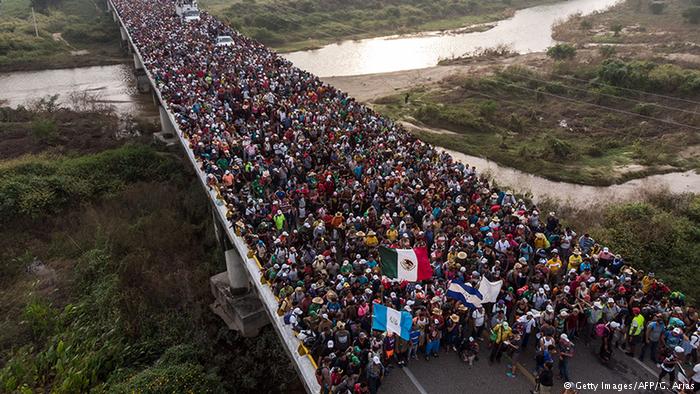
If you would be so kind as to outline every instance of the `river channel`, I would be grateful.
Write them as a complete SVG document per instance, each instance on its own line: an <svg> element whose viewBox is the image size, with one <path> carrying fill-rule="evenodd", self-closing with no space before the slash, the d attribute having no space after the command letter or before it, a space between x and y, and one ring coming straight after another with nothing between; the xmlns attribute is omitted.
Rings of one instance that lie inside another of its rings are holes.
<svg viewBox="0 0 700 394"><path fill-rule="evenodd" d="M479 48L488 48L502 44L509 45L518 53L541 52L556 42L551 37L552 25L576 13L587 14L605 9L615 4L619 0L570 0L546 5L537 6L516 11L513 17L498 22L492 29L482 32L461 33L451 31L429 32L405 36L393 36L342 42L329 45L315 50L294 52L282 55L299 67L322 77L356 75L407 70L435 66L439 60L462 56Z"/></svg>
<svg viewBox="0 0 700 394"><path fill-rule="evenodd" d="M520 52L539 51L551 45L551 24L575 12L590 12L608 7L618 0L573 0L566 2L520 10L512 18L500 22L488 32L462 34L432 33L399 38L382 38L333 44L319 50L293 53L286 55L299 66L322 76L345 75L403 70L433 66L440 57L463 54L479 46L483 47L503 43L512 43ZM87 90L98 94L99 99L114 106L119 113L137 116L151 116L157 113L149 94L139 94L130 64L71 69L49 70L0 74L0 105L18 106L47 95L58 94L61 102L66 102L71 92ZM689 192L700 193L700 174L692 171L656 175L608 187L587 186L553 181L503 166L486 159L449 151L456 159L477 167L478 171L487 172L500 184L509 186L519 192L529 192L535 200L546 198L574 204L606 203L614 201L635 200L643 188L666 188L672 192Z"/></svg>

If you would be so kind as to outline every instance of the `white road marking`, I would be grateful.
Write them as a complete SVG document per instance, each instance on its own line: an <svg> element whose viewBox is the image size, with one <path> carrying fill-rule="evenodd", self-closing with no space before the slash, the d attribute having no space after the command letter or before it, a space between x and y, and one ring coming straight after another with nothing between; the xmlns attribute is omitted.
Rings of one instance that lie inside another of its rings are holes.
<svg viewBox="0 0 700 394"><path fill-rule="evenodd" d="M637 364L641 366L648 372L655 377L658 376L658 373L656 372L647 365L635 357L631 357Z"/></svg>
<svg viewBox="0 0 700 394"><path fill-rule="evenodd" d="M410 370L408 367L401 368L414 385L418 391L422 394L427 394L427 392L415 376Z"/></svg>

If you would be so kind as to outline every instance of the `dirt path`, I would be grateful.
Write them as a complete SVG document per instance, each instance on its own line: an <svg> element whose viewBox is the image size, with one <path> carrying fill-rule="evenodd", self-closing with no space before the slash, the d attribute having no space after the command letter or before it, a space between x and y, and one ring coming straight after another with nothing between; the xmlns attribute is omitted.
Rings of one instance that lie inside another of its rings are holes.
<svg viewBox="0 0 700 394"><path fill-rule="evenodd" d="M372 101L378 98L394 94L413 87L435 83L451 75L458 74L486 74L491 72L496 68L516 64L528 66L535 66L546 61L545 53L533 53L508 58L476 60L463 65L436 66L427 68L393 72L350 76L326 77L322 79L326 82L348 93L359 101L366 102Z"/></svg>

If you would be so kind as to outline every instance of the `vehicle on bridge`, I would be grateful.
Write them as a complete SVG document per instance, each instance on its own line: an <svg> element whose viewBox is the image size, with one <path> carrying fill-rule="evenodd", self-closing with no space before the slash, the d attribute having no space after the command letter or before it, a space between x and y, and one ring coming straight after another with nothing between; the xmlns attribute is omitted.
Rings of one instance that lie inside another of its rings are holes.
<svg viewBox="0 0 700 394"><path fill-rule="evenodd" d="M217 36L216 42L216 46L230 46L234 44L233 38L229 35L219 35L221 36Z"/></svg>
<svg viewBox="0 0 700 394"><path fill-rule="evenodd" d="M183 21L188 22L198 20L200 19L200 15L197 4L196 0L178 0L175 5L175 12Z"/></svg>

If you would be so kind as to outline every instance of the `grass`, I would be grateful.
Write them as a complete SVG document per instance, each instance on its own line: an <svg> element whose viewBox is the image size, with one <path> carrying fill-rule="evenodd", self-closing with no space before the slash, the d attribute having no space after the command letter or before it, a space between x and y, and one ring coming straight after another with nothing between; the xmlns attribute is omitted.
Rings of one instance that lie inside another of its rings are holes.
<svg viewBox="0 0 700 394"><path fill-rule="evenodd" d="M699 24L689 23L688 19L683 17L683 12L692 7L696 0L678 0L663 2L661 14L655 14L652 10L649 2L641 0L626 0L608 10L584 16L575 15L554 27L553 37L558 40L570 42L579 45L591 43L644 44L643 47L632 47L624 54L634 57L647 56L648 51L657 54L687 50L692 52L692 48L686 46L686 42L697 43Z"/></svg>
<svg viewBox="0 0 700 394"><path fill-rule="evenodd" d="M515 9L551 2L553 0L507 0L497 1L475 0L353 0L349 1L301 0L259 0L254 2L238 0L206 0L201 3L202 7L236 27L248 35L280 51L291 51L314 48L327 44L344 40L458 28L505 18L511 15Z"/></svg>
<svg viewBox="0 0 700 394"><path fill-rule="evenodd" d="M62 0L44 10L36 10L36 18L39 36L35 36L32 20L29 0L7 0L0 3L0 69L7 71L54 68L60 68L119 63L125 61L120 51L118 31L104 9L91 0ZM76 51L88 51L88 54L74 55Z"/></svg>
<svg viewBox="0 0 700 394"><path fill-rule="evenodd" d="M217 245L206 198L186 159L159 146L132 140L117 146L106 144L98 151L73 145L67 153L31 150L29 146L18 146L18 158L0 160L0 279L0 392L99 392L122 393L145 392L298 392L302 390L291 363L284 361L285 353L271 327L252 340L236 336L210 310L209 276L225 270L221 250ZM26 110L2 111L2 134L27 133L26 138L34 138L26 124L47 115ZM73 124L82 124L84 133L98 134L101 127L83 120L96 117L93 112L71 114ZM56 120L59 145L63 135L61 109L55 109L52 118Z"/></svg>
<svg viewBox="0 0 700 394"><path fill-rule="evenodd" d="M578 206L564 205L554 201L544 201L539 204L543 211L556 211L559 217L563 218L562 225L586 229L597 242L622 255L634 268L653 272L673 290L680 290L686 294L691 305L700 300L700 290L697 285L700 275L700 271L695 268L700 264L700 250L698 250L700 238L700 195L687 193L683 194L672 194L665 190L653 186L639 190L638 201L620 204L611 204L600 203L596 206L587 205L584 209Z"/></svg>
<svg viewBox="0 0 700 394"><path fill-rule="evenodd" d="M587 66L571 62L560 63L555 73L541 74L516 66L482 77L452 76L429 88L416 88L408 92L409 102L405 103L405 93L376 100L374 107L387 115L429 127L413 131L428 142L472 155L485 157L504 165L554 180L593 185L609 185L653 174L700 168L700 159L697 155L683 156L681 152L700 143L697 130L659 122L632 114L636 112L644 116L695 126L700 124L691 104L660 101L651 96L620 89L632 87L665 93L696 100L700 95L700 88L696 87L697 72L665 65L637 65L612 59L599 64ZM672 111L655 105L674 105L689 112ZM621 114L604 108L611 108L631 114ZM638 66L650 71L645 74L638 71ZM430 128L447 130L449 132L436 132ZM664 74L668 71L676 77L670 78ZM630 71L629 78L621 69ZM667 80L684 81L672 84ZM594 84L603 81L609 84Z"/></svg>

